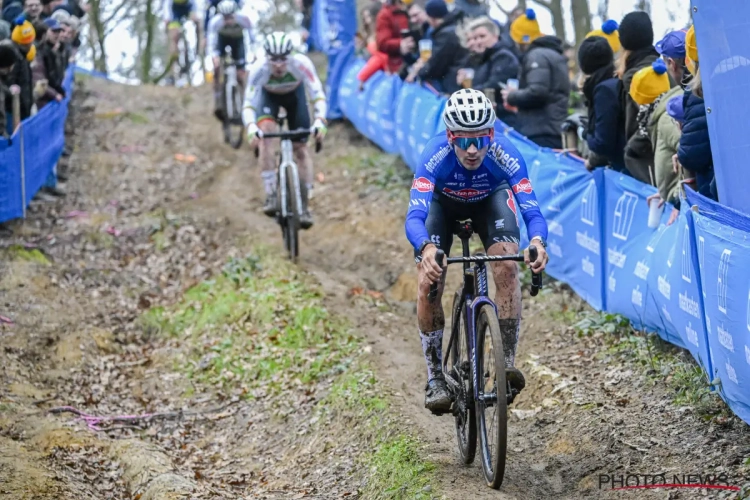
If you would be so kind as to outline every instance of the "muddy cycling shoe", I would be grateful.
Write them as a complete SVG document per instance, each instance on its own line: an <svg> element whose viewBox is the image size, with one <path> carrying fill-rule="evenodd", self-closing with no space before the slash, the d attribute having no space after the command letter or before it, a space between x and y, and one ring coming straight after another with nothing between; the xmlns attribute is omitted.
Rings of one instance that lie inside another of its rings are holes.
<svg viewBox="0 0 750 500"><path fill-rule="evenodd" d="M313 218L309 210L304 209L302 212L299 219L300 223L300 227L305 230L311 228L314 223Z"/></svg>
<svg viewBox="0 0 750 500"><path fill-rule="evenodd" d="M275 217L277 213L277 194L271 194L267 196L263 209L264 214L270 217Z"/></svg>
<svg viewBox="0 0 750 500"><path fill-rule="evenodd" d="M510 385L512 389L519 393L525 388L525 379L522 373L518 368L512 367L506 367L506 380Z"/></svg>
<svg viewBox="0 0 750 500"><path fill-rule="evenodd" d="M451 406L452 401L445 380L441 377L439 378L434 378L427 383L425 387L425 407L434 413L445 412L449 411Z"/></svg>

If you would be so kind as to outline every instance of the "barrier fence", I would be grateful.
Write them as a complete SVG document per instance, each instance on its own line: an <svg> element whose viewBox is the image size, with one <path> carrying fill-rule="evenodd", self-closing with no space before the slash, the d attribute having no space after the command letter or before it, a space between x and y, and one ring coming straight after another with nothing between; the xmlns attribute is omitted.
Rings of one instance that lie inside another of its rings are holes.
<svg viewBox="0 0 750 500"><path fill-rule="evenodd" d="M56 181L54 170L64 148L64 131L73 84L73 66L67 70L63 85L66 90L66 97L60 102L52 102L43 107L38 113L22 122L9 139L0 138L0 223L25 216L26 208L36 193L45 185L54 186Z"/></svg>
<svg viewBox="0 0 750 500"><path fill-rule="evenodd" d="M750 421L750 266L742 261L750 254L750 218L690 191L675 224L666 226L672 206L667 205L658 228L649 229L647 197L656 192L655 188L610 170L587 171L581 159L538 146L498 121L495 132L508 135L524 157L543 213L549 224L548 248L550 259L547 273L566 283L595 309L624 315L637 327L657 332L664 340L688 350L704 370L708 379L733 411L746 422ZM422 148L432 136L445 130L440 118L446 99L420 86L404 83L397 77L380 73L372 77L360 93L356 76L364 61L354 60L339 74L338 100L342 112L360 132L388 153L399 154L411 169L415 170Z"/></svg>

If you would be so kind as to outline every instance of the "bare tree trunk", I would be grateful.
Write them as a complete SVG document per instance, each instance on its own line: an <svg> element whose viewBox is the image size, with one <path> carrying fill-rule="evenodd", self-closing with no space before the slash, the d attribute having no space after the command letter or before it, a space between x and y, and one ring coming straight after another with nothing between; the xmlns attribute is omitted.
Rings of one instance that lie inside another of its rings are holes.
<svg viewBox="0 0 750 500"><path fill-rule="evenodd" d="M564 41L566 40L565 25L563 10L562 0L534 0L534 2L549 10L553 18L553 26L557 37Z"/></svg>
<svg viewBox="0 0 750 500"><path fill-rule="evenodd" d="M571 10L573 19L575 42L576 47L578 47L585 37L591 30L591 15L588 0L571 0Z"/></svg>
<svg viewBox="0 0 750 500"><path fill-rule="evenodd" d="M90 3L91 8L89 13L90 27L92 38L91 46L92 48L95 70L107 74L107 58L105 46L105 28L103 20L102 4L100 0L91 0Z"/></svg>
<svg viewBox="0 0 750 500"><path fill-rule="evenodd" d="M651 1L649 0L637 0L635 7L638 10L643 11L649 14L650 17L651 13Z"/></svg>
<svg viewBox="0 0 750 500"><path fill-rule="evenodd" d="M145 25L145 44L141 56L141 79L142 83L150 83L150 74L152 66L155 30L158 20L157 16L153 13L155 0L146 0Z"/></svg>
<svg viewBox="0 0 750 500"><path fill-rule="evenodd" d="M602 23L607 20L609 19L608 10L609 12L609 0L600 0L598 6L598 16L602 19Z"/></svg>

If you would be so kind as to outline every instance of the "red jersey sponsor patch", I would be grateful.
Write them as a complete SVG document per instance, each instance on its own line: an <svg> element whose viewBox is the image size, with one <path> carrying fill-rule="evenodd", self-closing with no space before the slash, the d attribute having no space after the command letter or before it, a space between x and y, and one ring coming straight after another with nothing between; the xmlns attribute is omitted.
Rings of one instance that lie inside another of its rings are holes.
<svg viewBox="0 0 750 500"><path fill-rule="evenodd" d="M511 191L512 190L506 190L508 194L507 204L517 218L517 210L514 197Z"/></svg>
<svg viewBox="0 0 750 500"><path fill-rule="evenodd" d="M423 193L432 192L434 188L434 184L428 179L424 177L420 177L413 180L412 188L418 191Z"/></svg>
<svg viewBox="0 0 750 500"><path fill-rule="evenodd" d="M443 188L443 191L445 194L468 200L474 198L478 197L483 196L489 193L489 190L479 190L472 188L465 188L458 190L454 190L447 188Z"/></svg>
<svg viewBox="0 0 750 500"><path fill-rule="evenodd" d="M517 194L523 192L527 194L531 194L533 190L531 182L528 178L524 178L513 186L513 191Z"/></svg>

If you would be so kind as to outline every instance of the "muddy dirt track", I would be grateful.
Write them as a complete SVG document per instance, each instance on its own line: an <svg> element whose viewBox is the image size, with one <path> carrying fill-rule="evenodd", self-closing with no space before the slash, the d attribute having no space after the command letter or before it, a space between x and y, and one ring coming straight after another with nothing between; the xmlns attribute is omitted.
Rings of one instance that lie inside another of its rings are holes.
<svg viewBox="0 0 750 500"><path fill-rule="evenodd" d="M151 485L142 498L353 498L368 474L355 458L367 451L353 429L310 437L298 432L299 418L290 430L271 417L281 410L263 408L263 393L251 405L207 395L192 395L189 408L217 418L194 417L186 427L164 424L140 440L123 430L93 431L67 414L47 414L49 408L70 405L96 415L181 410L186 383L169 356L183 346L145 333L138 319L149 307L176 303L188 288L213 276L237 249L262 242L280 250L280 230L260 212L263 196L257 167L249 150L234 151L225 146L210 112L209 89L132 88L91 80L77 99L80 121L67 199L34 207L28 221L2 242L5 249L0 264L0 312L15 322L0 329L4 357L0 406L0 499L131 498L155 477L165 485ZM452 418L431 416L423 407L425 368L416 329L415 305L416 275L403 228L409 174L396 160L384 156L346 125L335 125L315 163L322 176L312 203L317 225L302 235L300 269L311 274L325 292L325 306L352 321L401 430L421 439L423 458L437 466L424 498L730 498L737 492L691 489L611 491L603 476L648 475L726 475L728 484L742 486L749 480L745 461L750 455L750 440L745 423L725 415L707 417L701 409L674 397L673 373L656 373L619 343L615 349L602 331L579 337L571 327L588 308L558 284L532 301L526 294L518 360L528 386L512 407L506 479L499 493L484 487L479 462L467 468L457 462ZM311 415L312 402L294 397L284 414ZM379 303L352 299L358 289L382 298ZM153 239L155 225L168 236L166 245ZM17 251L19 245L32 243L39 252ZM458 280L453 269L448 289ZM336 441L321 447L316 439Z"/></svg>

